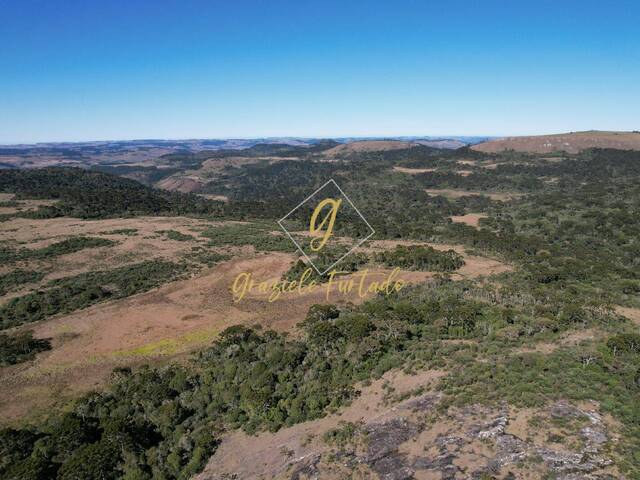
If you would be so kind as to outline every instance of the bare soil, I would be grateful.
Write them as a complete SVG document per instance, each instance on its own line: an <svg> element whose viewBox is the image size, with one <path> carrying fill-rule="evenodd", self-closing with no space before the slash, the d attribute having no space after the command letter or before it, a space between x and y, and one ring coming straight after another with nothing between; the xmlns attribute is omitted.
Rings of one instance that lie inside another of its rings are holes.
<svg viewBox="0 0 640 480"><path fill-rule="evenodd" d="M479 228L479 222L481 218L488 218L488 215L484 214L466 214L461 216L453 216L449 218L455 223L462 223L474 227Z"/></svg>
<svg viewBox="0 0 640 480"><path fill-rule="evenodd" d="M412 175L415 175L423 173L427 173L436 171L436 169L434 168L410 168L398 166L394 166L392 171L395 171Z"/></svg>
<svg viewBox="0 0 640 480"><path fill-rule="evenodd" d="M628 318L633 322L640 327L640 309L636 308L617 306L615 309L617 313Z"/></svg>

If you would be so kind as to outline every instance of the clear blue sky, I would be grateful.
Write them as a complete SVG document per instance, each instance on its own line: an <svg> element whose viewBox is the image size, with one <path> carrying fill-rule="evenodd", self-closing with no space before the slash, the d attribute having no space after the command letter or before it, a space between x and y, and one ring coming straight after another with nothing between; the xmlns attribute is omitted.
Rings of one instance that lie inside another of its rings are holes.
<svg viewBox="0 0 640 480"><path fill-rule="evenodd" d="M483 135L531 134L590 129L640 130L640 4L637 0L471 1L235 1L0 0L0 143L105 139L286 136Z"/></svg>

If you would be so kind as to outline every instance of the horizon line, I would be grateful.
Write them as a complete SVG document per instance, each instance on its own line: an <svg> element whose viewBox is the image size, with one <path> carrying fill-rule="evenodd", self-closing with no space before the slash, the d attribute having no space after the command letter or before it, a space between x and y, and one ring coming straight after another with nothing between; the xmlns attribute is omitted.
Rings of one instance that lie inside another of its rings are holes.
<svg viewBox="0 0 640 480"><path fill-rule="evenodd" d="M436 141L463 138L483 138L494 139L518 137L543 136L591 132L614 133L637 133L639 130L609 130L590 129L586 130L574 130L551 133L517 134L500 135L492 134L453 134L441 135L419 134L385 135L334 135L330 136L320 135L316 136L304 135L272 135L213 137L151 137L145 138L141 137L76 140L52 140L28 142L22 141L7 143L0 141L0 147L34 146L41 145L97 143L157 141L166 142L188 142L214 140L228 141L233 140L239 140L243 141L263 139L267 140L280 139L313 140L324 139L328 140L343 139L390 139L413 138L417 139L422 138Z"/></svg>

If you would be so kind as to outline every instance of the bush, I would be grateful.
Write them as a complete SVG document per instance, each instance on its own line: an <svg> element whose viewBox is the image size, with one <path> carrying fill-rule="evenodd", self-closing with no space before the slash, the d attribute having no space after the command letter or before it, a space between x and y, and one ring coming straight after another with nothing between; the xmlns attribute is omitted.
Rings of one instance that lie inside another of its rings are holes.
<svg viewBox="0 0 640 480"><path fill-rule="evenodd" d="M640 334L632 333L622 334L613 336L607 341L607 345L614 355L628 353L636 354L640 353Z"/></svg>
<svg viewBox="0 0 640 480"><path fill-rule="evenodd" d="M6 274L0 275L0 296L5 294L10 291L25 284L39 282L44 277L44 273L19 269L18 269Z"/></svg>
<svg viewBox="0 0 640 480"><path fill-rule="evenodd" d="M33 339L32 332L19 333L14 335L9 335L0 333L0 365L4 366L11 365L27 361L33 359L37 353L52 349L49 340L43 339Z"/></svg>

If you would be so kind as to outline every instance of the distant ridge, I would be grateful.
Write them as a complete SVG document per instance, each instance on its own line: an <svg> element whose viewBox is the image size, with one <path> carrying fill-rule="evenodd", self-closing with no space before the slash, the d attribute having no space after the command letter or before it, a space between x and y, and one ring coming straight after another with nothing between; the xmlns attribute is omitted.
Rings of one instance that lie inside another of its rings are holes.
<svg viewBox="0 0 640 480"><path fill-rule="evenodd" d="M607 148L625 150L640 150L640 132L617 132L599 131L574 132L561 134L534 136L508 137L480 143L471 147L475 150L487 153L496 153L507 150L536 153L550 153L560 151L571 153L578 153L583 150L591 148Z"/></svg>

